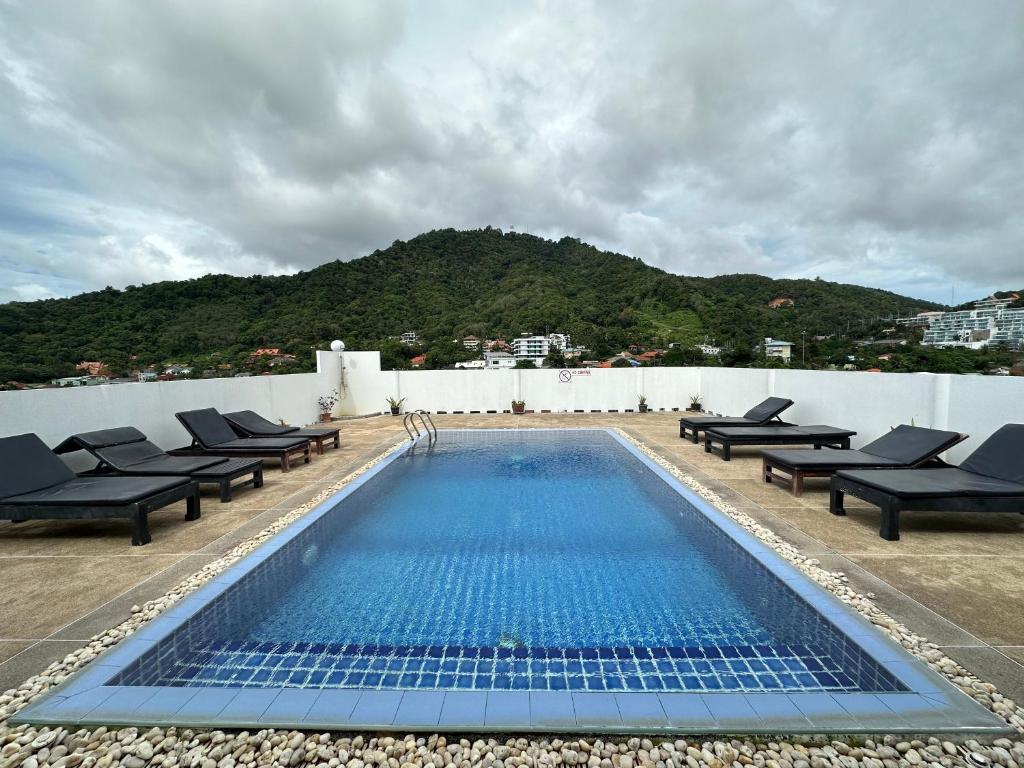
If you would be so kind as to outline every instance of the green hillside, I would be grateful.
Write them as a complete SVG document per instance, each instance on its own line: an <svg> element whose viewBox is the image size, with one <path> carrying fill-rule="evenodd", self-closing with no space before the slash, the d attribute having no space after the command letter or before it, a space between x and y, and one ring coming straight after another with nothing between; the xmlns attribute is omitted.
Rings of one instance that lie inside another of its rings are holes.
<svg viewBox="0 0 1024 768"><path fill-rule="evenodd" d="M562 330L599 354L616 352L629 343L664 345L674 341L689 344L708 336L733 349L748 350L765 335L797 341L800 333L828 332L871 316L922 311L935 305L880 290L816 280L775 280L755 275L729 275L711 278L677 276L646 265L638 259L602 251L569 237L556 241L489 229L471 231L437 230L348 262L334 261L292 276L242 278L220 275L89 293L70 298L0 305L0 380L38 381L70 373L78 360L105 360L116 372L153 363L238 361L254 348L272 346L297 355L294 371L312 366L312 350L340 337L353 349L379 347L385 339L411 329L429 345L469 332L481 337ZM779 297L792 299L794 305L771 309L768 302Z"/></svg>

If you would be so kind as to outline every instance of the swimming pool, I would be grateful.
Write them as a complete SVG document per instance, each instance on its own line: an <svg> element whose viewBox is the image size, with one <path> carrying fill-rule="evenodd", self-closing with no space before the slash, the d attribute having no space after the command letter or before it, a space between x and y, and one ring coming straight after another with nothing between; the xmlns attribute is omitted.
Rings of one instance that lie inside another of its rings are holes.
<svg viewBox="0 0 1024 768"><path fill-rule="evenodd" d="M105 722L370 727L549 728L713 730L869 730L873 727L983 730L997 726L993 716L950 687L609 430L446 430L431 450L421 443L389 458L216 580L97 662L92 687L78 691L72 684L20 714L27 722L74 716L75 723Z"/></svg>

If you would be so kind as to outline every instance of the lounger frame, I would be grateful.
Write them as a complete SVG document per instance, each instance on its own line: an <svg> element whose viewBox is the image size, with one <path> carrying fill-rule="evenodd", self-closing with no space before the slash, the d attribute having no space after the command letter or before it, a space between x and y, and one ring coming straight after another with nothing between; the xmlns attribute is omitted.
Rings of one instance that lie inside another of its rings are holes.
<svg viewBox="0 0 1024 768"><path fill-rule="evenodd" d="M851 437L856 433L849 435L837 435L831 436L817 435L757 436L730 436L715 432L713 428L705 430L704 447L706 453L713 453L720 450L722 460L731 461L731 450L733 446L790 445L811 445L817 450L824 446L849 450ZM715 443L721 445L720 449L715 448Z"/></svg>
<svg viewBox="0 0 1024 768"><path fill-rule="evenodd" d="M829 511L834 515L845 516L844 497L847 493L879 507L881 512L880 537L889 541L899 541L900 514L905 511L937 511L1019 513L1024 515L1024 499L1020 496L986 496L970 495L943 497L903 497L835 474L831 479Z"/></svg>
<svg viewBox="0 0 1024 768"><path fill-rule="evenodd" d="M193 470L186 475L166 475L174 477L186 477L200 484L217 485L219 490L219 500L223 503L232 501L232 490L250 485L256 490L264 485L262 463L248 458L236 458L204 469ZM96 454L92 454L100 463L93 469L78 474L83 475L112 476L157 476L148 474L142 475L119 469L100 458ZM232 480L251 474L249 479L232 485Z"/></svg>
<svg viewBox="0 0 1024 768"><path fill-rule="evenodd" d="M680 420L679 437L690 441L695 444L699 444L699 432L705 432L709 429L715 429L715 427L710 425L693 425L692 418L706 418L704 417L682 417ZM755 422L748 424L743 424L737 423L728 426L741 426L748 427L769 426L773 427L782 426L796 426L795 424L782 420L779 415L775 415L768 420L760 423Z"/></svg>
<svg viewBox="0 0 1024 768"><path fill-rule="evenodd" d="M804 478L828 478L844 467L819 467L812 469L801 469L787 464L783 458L763 456L762 474L764 482L785 486L796 497L802 496L804 488ZM933 454L913 464L869 465L859 465L854 469L899 469L918 468L928 466L948 466ZM937 453L944 452L966 439L968 435L960 433L959 439L944 446ZM785 475L775 474L781 470Z"/></svg>
<svg viewBox="0 0 1024 768"><path fill-rule="evenodd" d="M282 472L290 471L293 455L301 455L304 463L308 465L311 461L311 444L307 438L301 438L304 443L288 448L277 449L264 447L260 448L219 448L215 445L207 447L195 440L188 446L167 451L168 455L189 456L215 456L236 457L273 458L280 459Z"/></svg>
<svg viewBox="0 0 1024 768"><path fill-rule="evenodd" d="M296 439L307 439L316 446L317 455L323 455L325 443L330 442L331 448L340 449L340 428L330 429L299 428L295 432L274 434L263 434L251 431L246 429L231 419L225 416L232 428L239 437L246 437L259 438L263 437L272 438L285 438L297 435Z"/></svg>
<svg viewBox="0 0 1024 768"><path fill-rule="evenodd" d="M194 480L180 485L128 504L120 505L47 505L11 504L0 501L0 519L6 519L16 523L32 520L63 519L93 519L128 518L133 522L132 545L137 547L151 542L147 519L148 514L183 499L187 502L186 520L197 520L201 515L199 485Z"/></svg>

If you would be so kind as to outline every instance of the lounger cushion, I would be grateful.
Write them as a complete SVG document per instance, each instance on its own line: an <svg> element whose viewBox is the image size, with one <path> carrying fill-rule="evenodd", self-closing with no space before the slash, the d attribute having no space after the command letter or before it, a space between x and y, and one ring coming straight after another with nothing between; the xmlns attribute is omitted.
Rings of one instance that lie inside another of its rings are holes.
<svg viewBox="0 0 1024 768"><path fill-rule="evenodd" d="M0 439L0 499L15 496L68 482L76 477L74 472L43 443L37 435L30 433Z"/></svg>
<svg viewBox="0 0 1024 768"><path fill-rule="evenodd" d="M792 405L793 401L789 399L774 397L769 397L761 403L747 411L744 415L744 417L759 423L765 422L773 418Z"/></svg>
<svg viewBox="0 0 1024 768"><path fill-rule="evenodd" d="M64 483L3 499L1 503L7 505L48 506L122 506L142 500L159 493L191 482L185 478L104 476L100 477L76 477Z"/></svg>
<svg viewBox="0 0 1024 768"><path fill-rule="evenodd" d="M62 448L68 443L75 442L87 449L91 449L135 443L148 440L146 435L136 428L128 426L75 434L59 446L56 452L60 453Z"/></svg>
<svg viewBox="0 0 1024 768"><path fill-rule="evenodd" d="M1015 483L983 476L954 467L933 469L851 470L838 472L837 477L849 479L902 498L938 498L980 496L1021 496L1024 500L1024 483Z"/></svg>
<svg viewBox="0 0 1024 768"><path fill-rule="evenodd" d="M744 417L730 417L705 416L701 417L684 417L680 419L681 423L690 426L701 428L705 427L726 426L734 425L737 426L755 426L761 422Z"/></svg>
<svg viewBox="0 0 1024 768"><path fill-rule="evenodd" d="M717 428L709 430L713 435L718 435L729 438L780 438L791 437L795 439L805 438L810 439L816 437L828 438L854 435L856 432L825 425L802 425L798 426L727 427Z"/></svg>
<svg viewBox="0 0 1024 768"><path fill-rule="evenodd" d="M158 448L156 454L146 450L147 455L143 455L143 451L125 451L145 446L157 447L147 441L146 443L120 446L98 450L94 453L117 471L129 474L162 475L186 475L198 470L213 467L228 460L222 457L202 456L191 457L181 456L169 456Z"/></svg>
<svg viewBox="0 0 1024 768"><path fill-rule="evenodd" d="M298 431L298 427L280 425L268 420L251 410L243 410L224 414L224 418L248 434L255 436L268 436L283 435Z"/></svg>
<svg viewBox="0 0 1024 768"><path fill-rule="evenodd" d="M762 455L769 464L801 470L852 468L861 467L906 466L901 462L896 460L870 454L857 450L848 450L825 448L819 450L808 449L764 451Z"/></svg>
<svg viewBox="0 0 1024 768"><path fill-rule="evenodd" d="M308 438L303 438L281 437L277 438L236 438L210 447L215 450L257 450L261 449L272 450L281 450L303 446L308 443Z"/></svg>
<svg viewBox="0 0 1024 768"><path fill-rule="evenodd" d="M1024 483L1024 424L1006 424L986 440L968 457L960 464L960 468L974 473L1015 483Z"/></svg>
<svg viewBox="0 0 1024 768"><path fill-rule="evenodd" d="M236 434L224 417L213 408L175 413L179 420L199 443L204 446L215 446L235 440Z"/></svg>
<svg viewBox="0 0 1024 768"><path fill-rule="evenodd" d="M941 452L958 441L960 435L955 432L937 430L907 425L899 425L881 437L862 447L864 453L894 460L898 463L909 466L919 463Z"/></svg>

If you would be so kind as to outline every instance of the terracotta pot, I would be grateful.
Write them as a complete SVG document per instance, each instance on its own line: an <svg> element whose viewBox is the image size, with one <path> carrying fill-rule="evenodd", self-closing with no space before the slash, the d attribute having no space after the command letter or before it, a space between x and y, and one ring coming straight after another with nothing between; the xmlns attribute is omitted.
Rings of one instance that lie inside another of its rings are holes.
<svg viewBox="0 0 1024 768"><path fill-rule="evenodd" d="M321 423L331 422L333 419L332 414L328 412L329 413L320 413L319 419Z"/></svg>
<svg viewBox="0 0 1024 768"><path fill-rule="evenodd" d="M524 414L525 410L525 405L518 405L512 404L512 410L513 414Z"/></svg>

